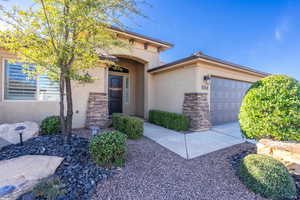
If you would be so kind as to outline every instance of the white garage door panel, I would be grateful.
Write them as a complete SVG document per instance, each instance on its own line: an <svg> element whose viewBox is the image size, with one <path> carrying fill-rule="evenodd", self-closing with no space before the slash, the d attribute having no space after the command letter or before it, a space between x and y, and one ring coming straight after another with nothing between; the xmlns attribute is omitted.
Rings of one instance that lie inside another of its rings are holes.
<svg viewBox="0 0 300 200"><path fill-rule="evenodd" d="M212 77L211 86L210 106L211 121L213 125L221 124L229 122L233 122L238 120L238 116L240 105L245 93L251 85L251 83L214 77Z"/></svg>

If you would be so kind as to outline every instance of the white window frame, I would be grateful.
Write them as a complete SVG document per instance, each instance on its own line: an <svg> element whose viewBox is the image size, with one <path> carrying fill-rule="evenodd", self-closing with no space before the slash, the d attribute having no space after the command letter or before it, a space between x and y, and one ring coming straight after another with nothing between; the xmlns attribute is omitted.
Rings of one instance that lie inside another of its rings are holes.
<svg viewBox="0 0 300 200"><path fill-rule="evenodd" d="M37 95L38 95L38 92L39 84L37 84L37 94L35 98L34 100L19 100L5 99L5 89L6 85L5 82L6 76L5 78L6 73L5 64L7 60L8 62L9 58L3 58L2 56L2 84L1 82L2 86L2 101L5 102L56 102L54 103L60 102L59 98L58 100L39 100Z"/></svg>
<svg viewBox="0 0 300 200"><path fill-rule="evenodd" d="M130 104L130 79L128 75L124 75L123 78L123 92L124 90L123 94L124 104L126 105ZM125 99L127 98L125 98L126 92L125 94L126 89L128 94L128 95L127 103ZM128 79L128 89L127 89L126 88L126 79Z"/></svg>

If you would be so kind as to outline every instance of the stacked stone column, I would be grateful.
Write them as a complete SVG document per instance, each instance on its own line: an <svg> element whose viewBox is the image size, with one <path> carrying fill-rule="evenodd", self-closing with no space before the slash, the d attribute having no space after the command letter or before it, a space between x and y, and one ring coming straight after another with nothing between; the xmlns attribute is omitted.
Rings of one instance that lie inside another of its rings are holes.
<svg viewBox="0 0 300 200"><path fill-rule="evenodd" d="M108 98L106 93L90 93L89 95L87 111L86 122L86 127L96 126L103 127L108 123L109 114L108 111Z"/></svg>
<svg viewBox="0 0 300 200"><path fill-rule="evenodd" d="M183 110L183 114L190 118L190 130L195 131L202 131L207 130L211 128L211 125L209 117L209 111L208 94L206 93L185 93L184 99Z"/></svg>

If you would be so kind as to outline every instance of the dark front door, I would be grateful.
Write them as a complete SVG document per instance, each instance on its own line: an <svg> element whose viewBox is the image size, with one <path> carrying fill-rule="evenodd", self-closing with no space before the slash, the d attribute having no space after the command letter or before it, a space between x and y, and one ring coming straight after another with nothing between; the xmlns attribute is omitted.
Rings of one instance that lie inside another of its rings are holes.
<svg viewBox="0 0 300 200"><path fill-rule="evenodd" d="M123 90L122 92L123 86L123 76L109 75L109 112L110 116L113 113L122 113L122 102Z"/></svg>

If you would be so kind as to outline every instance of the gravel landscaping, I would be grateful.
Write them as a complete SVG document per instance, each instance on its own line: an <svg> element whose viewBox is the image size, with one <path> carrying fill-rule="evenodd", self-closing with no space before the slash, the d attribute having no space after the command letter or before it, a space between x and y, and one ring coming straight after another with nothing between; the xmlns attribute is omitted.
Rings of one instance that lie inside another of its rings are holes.
<svg viewBox="0 0 300 200"><path fill-rule="evenodd" d="M24 143L24 146L12 145L5 147L0 151L0 160L3 160L13 158L24 155L44 155L57 156L65 158L62 163L55 172L55 176L58 176L66 187L65 188L66 194L57 198L63 200L75 200L82 199L80 200L90 199L93 193L97 183L108 178L115 173L111 170L104 169L95 165L91 160L88 153L88 139L82 138L75 136L72 137L72 145L63 144L63 137L59 135L53 136L44 136L29 140ZM26 199L32 199L27 197L31 195L28 194Z"/></svg>
<svg viewBox="0 0 300 200"><path fill-rule="evenodd" d="M255 200L253 199L262 200L263 198L251 192L243 185L235 174L235 170L230 163L229 157L238 153L252 149L254 145L249 143L244 143L190 160L186 160L156 143L144 137L136 141L128 140L128 154L127 161L123 170L112 178L97 185L97 192L93 197L94 200L102 199L135 200L141 199L146 200L160 199L169 200L185 199L226 200Z"/></svg>

